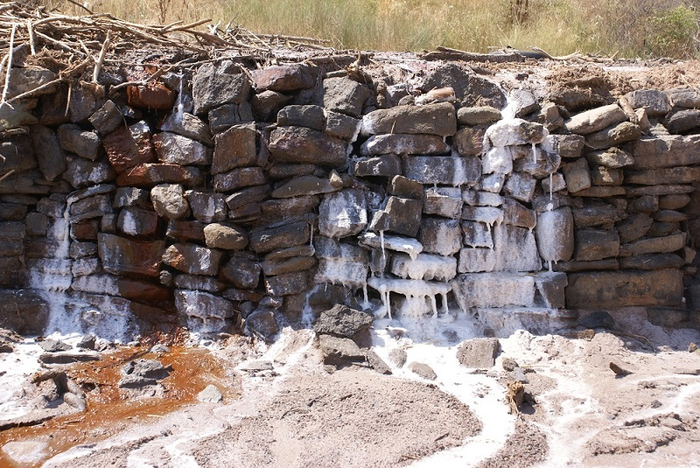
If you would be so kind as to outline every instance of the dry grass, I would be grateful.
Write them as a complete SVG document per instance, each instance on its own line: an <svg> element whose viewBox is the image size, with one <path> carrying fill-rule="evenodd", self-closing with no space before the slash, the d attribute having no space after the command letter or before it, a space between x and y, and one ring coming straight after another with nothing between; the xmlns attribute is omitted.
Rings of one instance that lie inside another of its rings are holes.
<svg viewBox="0 0 700 468"><path fill-rule="evenodd" d="M249 0L89 0L84 4L93 12L109 12L130 21L166 23L174 21L210 18L216 23L236 25L261 33L314 37L328 39L334 47L399 51L432 49L439 45L477 52L487 52L492 48L510 46L521 49L538 46L558 56L576 51L633 57L645 57L662 54L677 56L692 56L696 55L697 15L694 4L700 1L685 2L681 0L529 0L525 18L520 21L512 14L512 0ZM71 14L85 14L83 10L65 0L38 0L43 4ZM668 14L680 6L685 9L675 16ZM685 28L679 34L679 23Z"/></svg>

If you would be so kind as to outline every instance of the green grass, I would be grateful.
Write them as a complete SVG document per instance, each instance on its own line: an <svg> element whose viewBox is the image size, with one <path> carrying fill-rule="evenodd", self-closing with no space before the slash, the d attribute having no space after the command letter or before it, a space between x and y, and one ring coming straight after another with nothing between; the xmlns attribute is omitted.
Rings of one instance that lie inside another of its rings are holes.
<svg viewBox="0 0 700 468"><path fill-rule="evenodd" d="M258 33L326 38L333 47L372 50L417 51L443 46L476 52L483 52L508 45L521 49L538 46L555 55L569 54L576 51L642 58L658 56L696 57L698 49L698 10L700 1L664 0L529 0L529 7L524 17L519 18L512 14L512 0L199 0L91 0L86 5L95 12L108 12L131 21L164 23L210 18L216 23L236 25ZM65 0L38 0L49 6L71 14L85 14L82 10Z"/></svg>

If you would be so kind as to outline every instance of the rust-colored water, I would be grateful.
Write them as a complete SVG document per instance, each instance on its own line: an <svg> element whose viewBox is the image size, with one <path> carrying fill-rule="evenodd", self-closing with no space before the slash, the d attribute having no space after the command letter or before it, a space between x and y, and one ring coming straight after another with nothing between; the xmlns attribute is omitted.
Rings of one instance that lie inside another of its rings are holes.
<svg viewBox="0 0 700 468"><path fill-rule="evenodd" d="M194 401L197 394L210 384L216 385L224 396L224 401L230 401L240 395L224 365L206 349L181 347L172 347L170 352L157 355L137 347L123 348L113 353L104 355L101 361L71 365L65 369L67 374L86 390L87 408L86 412L55 418L37 426L13 428L0 432L0 447L9 442L48 437L49 445L47 458L63 452L76 445L96 443L123 430L130 425L152 420ZM140 399L124 399L118 387L122 365L136 358L157 359L165 366L170 365L173 369L170 375L161 382L165 390L163 397ZM18 464L10 460L0 449L0 467L28 467L40 465L44 460L36 464Z"/></svg>

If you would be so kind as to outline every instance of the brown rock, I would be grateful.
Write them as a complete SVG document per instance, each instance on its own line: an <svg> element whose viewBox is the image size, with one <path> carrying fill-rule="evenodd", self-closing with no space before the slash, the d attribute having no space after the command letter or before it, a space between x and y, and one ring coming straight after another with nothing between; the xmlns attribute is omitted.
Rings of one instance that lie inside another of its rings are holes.
<svg viewBox="0 0 700 468"><path fill-rule="evenodd" d="M163 241L144 242L131 240L110 234L100 233L98 237L98 251L104 270L110 273L118 275L126 275L133 274L154 277L159 277L161 259L165 246Z"/></svg>
<svg viewBox="0 0 700 468"><path fill-rule="evenodd" d="M222 173L241 167L254 166L257 160L256 141L256 132L254 126L246 125L241 125L232 127L224 132L215 136L215 147L212 164L212 174L216 175Z"/></svg>
<svg viewBox="0 0 700 468"><path fill-rule="evenodd" d="M125 186L148 187L163 183L182 184L186 186L196 186L201 185L202 179L202 174L200 170L194 167L185 167L174 164L145 163L147 164L140 164L118 175L116 183L120 186Z"/></svg>
<svg viewBox="0 0 700 468"><path fill-rule="evenodd" d="M121 127L103 138L102 143L110 162L117 173L121 173L128 169L141 164L155 161L155 155L150 140L150 133L146 127L133 125L132 128Z"/></svg>
<svg viewBox="0 0 700 468"><path fill-rule="evenodd" d="M591 309L642 306L677 306L681 304L683 299L683 293L682 272L675 269L666 269L646 272L607 272L573 273L569 274L569 283L566 290L567 308Z"/></svg>
<svg viewBox="0 0 700 468"><path fill-rule="evenodd" d="M281 66L272 66L252 71L251 74L255 83L255 87L260 90L269 90L281 92L287 92L310 88L314 86L317 78L314 68L306 64L292 64Z"/></svg>
<svg viewBox="0 0 700 468"><path fill-rule="evenodd" d="M139 108L158 110L168 110L172 109L176 96L174 92L169 89L162 83L156 81L152 81L145 85L135 85L127 86L126 92L127 96L127 103L131 106Z"/></svg>

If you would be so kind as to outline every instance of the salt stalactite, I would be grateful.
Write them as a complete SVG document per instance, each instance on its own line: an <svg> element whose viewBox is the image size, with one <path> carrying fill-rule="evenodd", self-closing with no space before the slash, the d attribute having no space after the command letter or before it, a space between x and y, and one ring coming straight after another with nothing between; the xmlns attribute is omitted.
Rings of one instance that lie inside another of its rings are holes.
<svg viewBox="0 0 700 468"><path fill-rule="evenodd" d="M175 118L176 123L182 123L184 112L184 73L181 72L179 75L179 90L176 102L176 111Z"/></svg>
<svg viewBox="0 0 700 468"><path fill-rule="evenodd" d="M550 201L553 201L553 172L549 174L549 197Z"/></svg>
<svg viewBox="0 0 700 468"><path fill-rule="evenodd" d="M386 258L386 253L385 242L384 231L380 229L380 238L382 257L382 271L381 275L383 278L384 274L384 269L386 266L387 261Z"/></svg>
<svg viewBox="0 0 700 468"><path fill-rule="evenodd" d="M58 242L51 258L37 260L30 274L30 285L40 292L49 305L49 317L45 332L48 334L57 331L62 332L73 331L75 327L66 311L66 304L67 300L66 291L70 288L72 281L72 261L69 256L70 238L70 206L74 200L69 197L66 202L66 206L62 218L54 218L51 230L52 237Z"/></svg>

